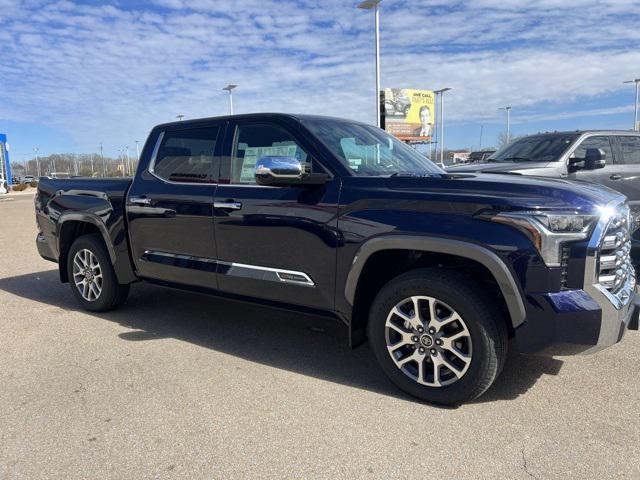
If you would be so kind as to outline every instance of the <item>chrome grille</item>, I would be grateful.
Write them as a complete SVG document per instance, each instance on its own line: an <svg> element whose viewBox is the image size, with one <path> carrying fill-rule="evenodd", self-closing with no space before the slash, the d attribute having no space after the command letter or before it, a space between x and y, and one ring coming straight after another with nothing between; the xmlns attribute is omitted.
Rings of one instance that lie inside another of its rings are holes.
<svg viewBox="0 0 640 480"><path fill-rule="evenodd" d="M635 284L635 272L631 262L630 254L631 248L631 219L628 206L624 204L618 207L615 214L610 220L602 240L600 247L597 273L599 285L619 300L624 301Z"/></svg>

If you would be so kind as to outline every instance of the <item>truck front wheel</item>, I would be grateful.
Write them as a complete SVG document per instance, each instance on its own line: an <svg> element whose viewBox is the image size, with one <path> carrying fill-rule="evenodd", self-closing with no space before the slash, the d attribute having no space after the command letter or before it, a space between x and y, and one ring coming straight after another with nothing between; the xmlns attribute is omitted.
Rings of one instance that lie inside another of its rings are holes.
<svg viewBox="0 0 640 480"><path fill-rule="evenodd" d="M400 388L411 395L433 403L455 405L477 398L490 387L502 369L507 353L507 331L502 310L483 294L471 280L457 273L440 269L418 269L397 277L382 288L371 307L368 325L368 337L375 355L386 375Z"/></svg>
<svg viewBox="0 0 640 480"><path fill-rule="evenodd" d="M129 290L129 286L118 283L109 255L100 235L95 234L80 236L73 243L68 253L67 260L67 270L69 274L69 282L74 295L84 309L91 311L100 312L108 311L118 307L126 300Z"/></svg>

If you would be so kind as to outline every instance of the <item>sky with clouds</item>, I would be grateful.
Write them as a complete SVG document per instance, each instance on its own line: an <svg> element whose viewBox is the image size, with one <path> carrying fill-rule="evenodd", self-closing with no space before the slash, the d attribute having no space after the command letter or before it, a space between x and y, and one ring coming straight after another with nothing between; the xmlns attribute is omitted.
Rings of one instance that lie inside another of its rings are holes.
<svg viewBox="0 0 640 480"><path fill-rule="evenodd" d="M0 0L0 131L9 135L14 160L23 161L37 145L44 154L56 152L89 153L102 141L106 153L115 154L121 145L135 146L155 124L172 120L180 113L189 118L226 114L229 102L222 87L231 82L239 85L234 97L235 112L277 111L326 114L374 122L374 50L372 13L355 8L359 1L339 0L166 0L90 1ZM431 88L452 87L446 98L447 145L451 147L478 147L481 124L484 145L491 145L504 127L504 114L497 107L512 104L512 130L517 134L546 130L586 128L631 128L633 121L633 87L621 82L640 76L640 0L410 0L383 0L381 7L381 74L383 87Z"/></svg>

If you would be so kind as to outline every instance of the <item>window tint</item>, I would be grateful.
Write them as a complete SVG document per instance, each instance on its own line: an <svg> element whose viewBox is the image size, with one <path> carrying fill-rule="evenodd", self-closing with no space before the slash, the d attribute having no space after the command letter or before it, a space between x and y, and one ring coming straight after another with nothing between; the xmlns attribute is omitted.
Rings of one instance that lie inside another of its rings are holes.
<svg viewBox="0 0 640 480"><path fill-rule="evenodd" d="M574 152L574 158L584 159L586 155L586 151L589 149L600 149L605 152L605 161L609 164L611 164L613 160L612 149L610 143L609 137L605 136L596 136L592 137L589 137L581 142Z"/></svg>
<svg viewBox="0 0 640 480"><path fill-rule="evenodd" d="M259 124L257 125L242 125L238 127L233 152L231 175L231 183L255 184L254 172L256 163L259 159L265 156L283 156L294 157L302 163L306 163L308 158L307 154L295 141L291 134L283 128L276 125Z"/></svg>
<svg viewBox="0 0 640 480"><path fill-rule="evenodd" d="M169 181L195 183L213 183L213 158L219 127L215 127L197 128L174 131L166 131L157 155L153 170L156 175Z"/></svg>
<svg viewBox="0 0 640 480"><path fill-rule="evenodd" d="M622 161L619 163L630 164L640 164L640 136L618 136L618 142L622 155Z"/></svg>

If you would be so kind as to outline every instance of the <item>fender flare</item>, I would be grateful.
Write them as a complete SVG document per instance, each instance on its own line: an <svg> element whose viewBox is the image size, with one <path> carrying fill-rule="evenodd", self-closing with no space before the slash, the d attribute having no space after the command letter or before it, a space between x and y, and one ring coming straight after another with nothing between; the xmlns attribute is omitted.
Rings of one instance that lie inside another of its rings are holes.
<svg viewBox="0 0 640 480"><path fill-rule="evenodd" d="M84 212L71 212L67 213L63 213L57 221L58 227L58 237L57 242L58 256L60 256L61 250L60 242L62 237L61 233L65 222L70 221L75 221L93 224L93 225L97 227L101 234L113 265L116 263L116 254L109 234L105 224L97 215Z"/></svg>
<svg viewBox="0 0 640 480"><path fill-rule="evenodd" d="M382 250L410 250L448 254L470 259L475 261L486 267L495 279L505 300L511 318L512 326L516 328L525 322L526 312L521 293L513 274L506 264L492 251L474 243L437 237L397 235L389 235L371 239L364 243L357 252L353 260L345 285L345 296L349 304L353 306L358 282L364 266L371 255Z"/></svg>

